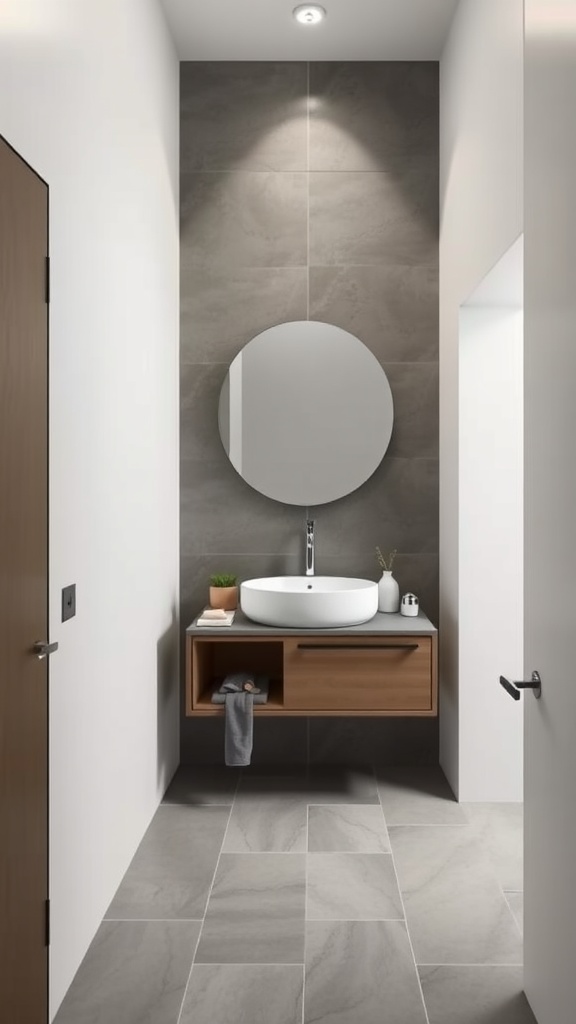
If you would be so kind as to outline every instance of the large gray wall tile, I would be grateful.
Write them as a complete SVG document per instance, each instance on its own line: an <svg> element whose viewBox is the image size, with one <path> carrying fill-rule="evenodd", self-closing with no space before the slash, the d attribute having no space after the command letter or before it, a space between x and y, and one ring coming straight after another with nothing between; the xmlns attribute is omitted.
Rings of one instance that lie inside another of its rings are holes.
<svg viewBox="0 0 576 1024"><path fill-rule="evenodd" d="M307 267L237 267L212 265L208 267L183 265L181 276L181 363L222 362L229 364L244 345L257 334L279 323L307 319Z"/></svg>
<svg viewBox="0 0 576 1024"><path fill-rule="evenodd" d="M439 554L401 554L396 556L394 567L394 574L399 583L401 593L412 592L418 596L421 608L437 628L439 624L439 603L438 599L439 583Z"/></svg>
<svg viewBox="0 0 576 1024"><path fill-rule="evenodd" d="M345 551L351 555L363 553L368 545L373 550L375 546L395 548L402 553L435 553L438 548L438 461L430 459L403 459L386 457L369 480L363 486L345 499L320 507L317 514L317 549L318 559Z"/></svg>
<svg viewBox="0 0 576 1024"><path fill-rule="evenodd" d="M218 404L221 387L228 371L228 364L224 363L182 363L180 379L180 451L182 460L191 460L220 461L224 452L218 429Z"/></svg>
<svg viewBox="0 0 576 1024"><path fill-rule="evenodd" d="M280 575L301 575L304 567L304 553L303 549L295 554L279 551L275 553L241 553L219 550L209 553L182 557L181 620L183 627L187 627L208 601L209 576L214 572L234 572L240 580ZM438 619L434 612L433 599L437 596L438 576L438 554L416 553L396 556L394 572L402 593L412 591L419 596L421 606L430 619L437 625ZM361 552L342 552L332 555L322 554L317 561L317 571L322 574L363 578L377 580L381 574L376 561L374 548L370 547ZM375 543L379 543L383 550L394 547L394 537L390 530L382 535L378 535ZM356 756L353 760L354 764L363 759ZM193 522L188 528L193 529ZM379 720L382 725L386 720Z"/></svg>
<svg viewBox="0 0 576 1024"><path fill-rule="evenodd" d="M311 113L310 118L310 166L312 170L333 171L355 171L389 170L403 174L407 168L417 166L437 151L439 124L439 101L438 64L434 62L335 62L310 64Z"/></svg>
<svg viewBox="0 0 576 1024"><path fill-rule="evenodd" d="M267 719L256 716L254 722L254 732L251 768L243 771L257 771L264 766L281 766L303 768L307 761L307 719L302 717L274 718ZM185 718L182 723L180 756L183 764L210 765L224 765L224 716L216 718Z"/></svg>
<svg viewBox="0 0 576 1024"><path fill-rule="evenodd" d="M242 1022L274 1024L301 1024L302 1012L303 971L300 966L280 965L227 964L221 965L196 964L193 968L179 1024L238 1024Z"/></svg>
<svg viewBox="0 0 576 1024"><path fill-rule="evenodd" d="M403 1024L426 1024L426 1017L404 922L331 922L309 921L306 926L306 971L304 1023L309 1024L326 1021L332 1024Z"/></svg>
<svg viewBox="0 0 576 1024"><path fill-rule="evenodd" d="M382 363L406 361L438 361L438 269L436 265L421 264L413 266L380 265L310 266L310 315L312 319L333 323L359 337Z"/></svg>
<svg viewBox="0 0 576 1024"><path fill-rule="evenodd" d="M310 718L310 759L312 764L354 764L365 758L378 765L387 764L397 765L408 764L434 765L438 760L438 733L437 720L432 718L323 718Z"/></svg>
<svg viewBox="0 0 576 1024"><path fill-rule="evenodd" d="M212 879L222 844L229 815L228 807L199 807L162 804L158 809L107 911L106 919L201 919L205 910Z"/></svg>
<svg viewBox="0 0 576 1024"><path fill-rule="evenodd" d="M186 628L209 600L209 577L213 572L226 572L236 574L239 580L278 575L296 575L302 571L303 557L286 554L281 552L264 554L240 554L218 549L213 552L181 557L181 598L180 615L182 627ZM188 521L186 529L194 530L193 522ZM201 725L210 723L202 721Z"/></svg>
<svg viewBox="0 0 576 1024"><path fill-rule="evenodd" d="M252 754L252 766L256 772L259 766L273 765L278 766L292 766L299 769L305 765L307 758L307 720L303 718L274 718L267 720L262 718L256 720L254 724L254 746Z"/></svg>
<svg viewBox="0 0 576 1024"><path fill-rule="evenodd" d="M207 598L206 579L211 571L234 571L243 577L303 572L303 512L258 496L230 467L216 435L218 393L226 366L249 339L278 322L308 318L328 320L358 335L389 371L396 398L396 425L390 452L370 481L349 497L314 511L318 528L317 572L378 577L373 547L398 548L397 577L402 590L413 590L434 622L438 617L438 499L436 362L438 357L438 66L423 62L305 64L200 62L182 65L182 245L181 249L182 401L182 622L187 624ZM382 719L373 733L369 721L354 723L355 750L366 740L396 761L411 747L426 762L437 747L437 722L391 723ZM221 762L220 722L206 719L182 723L182 751L187 760ZM285 722L259 721L253 764L278 763L275 728L294 739L297 764L306 753L305 720ZM315 757L333 764L342 734L339 718L309 726L318 740ZM310 71L310 164L306 162L302 113ZM278 749L296 761L282 740ZM353 763L345 748L339 760Z"/></svg>
<svg viewBox="0 0 576 1024"><path fill-rule="evenodd" d="M439 366L437 362L429 363L386 363L384 367L392 392L394 404L394 426L391 440L386 458L426 458L437 459L439 454L438 424L439 420Z"/></svg>
<svg viewBox="0 0 576 1024"><path fill-rule="evenodd" d="M182 715L180 738L180 760L182 765L191 766L224 766L224 718L189 718Z"/></svg>
<svg viewBox="0 0 576 1024"><path fill-rule="evenodd" d="M183 171L218 171L235 169L284 171L307 169L307 66L305 62L181 62L181 166Z"/></svg>
<svg viewBox="0 0 576 1024"><path fill-rule="evenodd" d="M381 574L375 555L375 544L379 546L383 552L389 552L398 544L395 523L389 522L366 537L364 550L360 551L341 550L338 554L321 553L317 558L317 572L325 575L344 576L378 580ZM419 597L421 608L435 625L438 626L438 588L439 560L438 553L421 553L397 554L394 563L394 575L399 584L400 593L413 592ZM321 530L323 509L316 510L317 530Z"/></svg>
<svg viewBox="0 0 576 1024"><path fill-rule="evenodd" d="M285 267L306 265L307 215L307 175L299 172L239 172L209 173L200 172L183 175L181 181L181 237L183 274L191 266L216 262L219 266L236 265L251 267Z"/></svg>
<svg viewBox="0 0 576 1024"><path fill-rule="evenodd" d="M253 553L257 555L281 552L297 557L303 542L305 517L303 510L295 506L283 505L261 495L244 482L228 461L223 450L218 460L204 461L193 459L183 460L181 464L181 555L185 556L210 552L241 554Z"/></svg>
<svg viewBox="0 0 576 1024"><path fill-rule="evenodd" d="M437 258L438 228L435 198L439 189L435 170L419 169L408 171L399 178L388 173L336 172L315 172L310 175L310 264L315 265L338 265L359 264L382 265L414 265L435 263Z"/></svg>
<svg viewBox="0 0 576 1024"><path fill-rule="evenodd" d="M180 921L128 922L105 922L101 925L72 983L56 1016L54 1024L172 1024L176 1024L190 971L201 922Z"/></svg>

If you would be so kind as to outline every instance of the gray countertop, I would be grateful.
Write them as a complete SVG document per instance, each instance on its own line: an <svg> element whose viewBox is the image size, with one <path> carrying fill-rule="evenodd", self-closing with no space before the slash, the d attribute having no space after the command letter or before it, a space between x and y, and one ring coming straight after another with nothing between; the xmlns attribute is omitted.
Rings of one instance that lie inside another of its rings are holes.
<svg viewBox="0 0 576 1024"><path fill-rule="evenodd" d="M196 627L196 619L187 629L187 634L200 636L209 635L247 636L323 635L332 636L374 636L390 634L416 634L433 635L438 631L422 611L416 617L409 617L396 613L378 613L368 622L358 625L325 629L313 628L296 628L274 627L256 623L248 619L238 607L233 625L224 627L208 626Z"/></svg>

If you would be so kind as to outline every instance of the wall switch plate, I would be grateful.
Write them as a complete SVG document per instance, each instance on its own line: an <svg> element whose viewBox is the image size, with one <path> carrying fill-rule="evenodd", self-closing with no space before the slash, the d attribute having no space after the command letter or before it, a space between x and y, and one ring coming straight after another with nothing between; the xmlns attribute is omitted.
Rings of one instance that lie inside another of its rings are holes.
<svg viewBox="0 0 576 1024"><path fill-rule="evenodd" d="M76 585L72 584L62 589L62 622L63 622L75 616L76 612Z"/></svg>

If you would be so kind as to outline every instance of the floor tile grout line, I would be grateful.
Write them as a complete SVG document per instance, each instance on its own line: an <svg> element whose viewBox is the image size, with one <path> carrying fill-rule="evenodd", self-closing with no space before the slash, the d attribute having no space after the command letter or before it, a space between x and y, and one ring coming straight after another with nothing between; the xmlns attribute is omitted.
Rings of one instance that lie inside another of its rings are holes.
<svg viewBox="0 0 576 1024"><path fill-rule="evenodd" d="M263 855L282 856L302 856L307 852L304 848L300 850L290 850L286 851L280 850L246 850L236 851L227 849L222 851L223 854L237 856L259 856Z"/></svg>
<svg viewBox="0 0 576 1024"><path fill-rule="evenodd" d="M343 856L347 855L352 856L376 856L391 857L392 855L391 850L385 851L381 850L377 851L349 850L340 850L320 851L316 850L312 851L308 851L310 856Z"/></svg>
<svg viewBox="0 0 576 1024"><path fill-rule="evenodd" d="M176 924L181 923L201 923L203 919L201 918L173 918L103 918L101 923L172 923Z"/></svg>
<svg viewBox="0 0 576 1024"><path fill-rule="evenodd" d="M241 776L239 775L237 781L224 832L212 879L207 896L204 912L197 939L195 946L189 973L184 990L181 1004L177 1019L175 1024L181 1024L182 1015L190 982L192 977L193 970L207 913L208 908L222 853L223 848L232 814Z"/></svg>
<svg viewBox="0 0 576 1024"><path fill-rule="evenodd" d="M489 969L500 968L504 969L511 968L523 968L523 964L519 963L485 963L481 964L473 963L416 963L417 968L468 968Z"/></svg>
<svg viewBox="0 0 576 1024"><path fill-rule="evenodd" d="M502 888L502 892L508 910L520 935L522 943L523 958L524 960L524 933L519 921L516 916L508 899L505 892ZM512 889L507 891L513 893Z"/></svg>
<svg viewBox="0 0 576 1024"><path fill-rule="evenodd" d="M436 823L428 822L426 823L391 823L387 826L389 829L398 828L456 828L460 829L465 828L470 828L469 823Z"/></svg>
<svg viewBox="0 0 576 1024"><path fill-rule="evenodd" d="M223 962L207 961L194 964L195 967L230 967L228 966L237 967L285 967L302 968L302 962L254 962L250 961L236 962Z"/></svg>
<svg viewBox="0 0 576 1024"><path fill-rule="evenodd" d="M356 801L354 802L349 802L341 801L337 803L335 802L322 803L317 801L307 801L307 807L329 807L327 808L335 807L377 807L380 805L377 801L369 803Z"/></svg>
<svg viewBox="0 0 576 1024"><path fill-rule="evenodd" d="M312 800L307 801L307 805L311 807L319 806L322 807L362 807L360 808L372 807L377 808L381 806L378 800L369 803L365 802L340 800L328 803L324 803L317 801Z"/></svg>
<svg viewBox="0 0 576 1024"><path fill-rule="evenodd" d="M406 925L406 918L352 918L348 914L347 918L306 918L307 922L312 922L323 925L355 925L360 924L365 925L369 924L384 925Z"/></svg>
<svg viewBox="0 0 576 1024"><path fill-rule="evenodd" d="M399 882L398 873L396 867L394 855L392 850L391 860L400 900L404 917L404 922L409 945L413 961L415 973L420 993L426 1024L430 1024L430 1021L426 1004L422 985L418 969L413 945L410 932L403 895ZM384 810L380 796L380 792L378 788L378 796L385 822L386 820Z"/></svg>

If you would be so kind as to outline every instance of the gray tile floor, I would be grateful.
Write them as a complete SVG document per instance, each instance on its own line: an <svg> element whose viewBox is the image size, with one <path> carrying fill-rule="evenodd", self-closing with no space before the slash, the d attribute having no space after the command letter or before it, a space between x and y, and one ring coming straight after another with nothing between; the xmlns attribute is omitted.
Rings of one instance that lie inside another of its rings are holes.
<svg viewBox="0 0 576 1024"><path fill-rule="evenodd" d="M441 772L429 767L410 769L312 769L293 778L245 771L182 767L173 781L128 870L56 1018L56 1024L384 1024L536 1024L522 991L522 812L519 804L456 804Z"/></svg>

